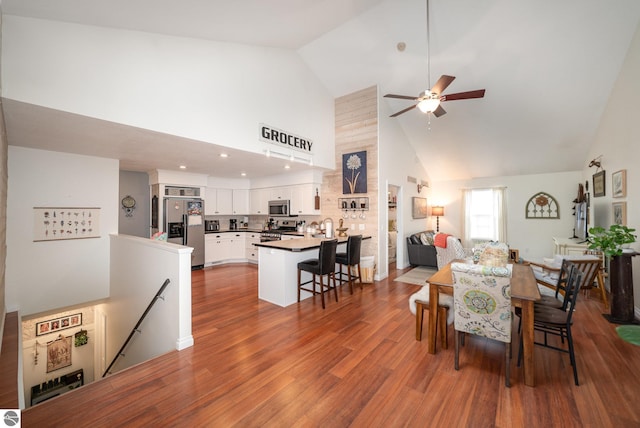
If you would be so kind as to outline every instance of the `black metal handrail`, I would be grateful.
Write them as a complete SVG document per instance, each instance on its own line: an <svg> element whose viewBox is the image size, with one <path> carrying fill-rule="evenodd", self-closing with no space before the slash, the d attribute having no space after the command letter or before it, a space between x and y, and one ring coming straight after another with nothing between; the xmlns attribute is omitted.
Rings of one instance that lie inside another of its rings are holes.
<svg viewBox="0 0 640 428"><path fill-rule="evenodd" d="M124 356L123 352L126 347L131 340L133 336L136 332L140 333L139 327L155 303L159 298L164 300L161 295L170 282L169 278L167 278L162 285L140 318L124 343L110 364L102 376L105 377L109 372L112 367L120 356Z"/></svg>

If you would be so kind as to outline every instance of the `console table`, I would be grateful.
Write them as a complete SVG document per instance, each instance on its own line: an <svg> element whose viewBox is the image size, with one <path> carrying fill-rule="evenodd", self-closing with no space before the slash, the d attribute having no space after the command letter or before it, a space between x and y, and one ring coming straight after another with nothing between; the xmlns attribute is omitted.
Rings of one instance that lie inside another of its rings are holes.
<svg viewBox="0 0 640 428"><path fill-rule="evenodd" d="M31 386L31 406L42 402L54 397L70 391L83 385L84 376L83 375L83 368L51 380L44 382L40 385Z"/></svg>
<svg viewBox="0 0 640 428"><path fill-rule="evenodd" d="M554 245L554 254L565 255L582 255L588 248L588 243L580 241L574 238L563 238L553 237Z"/></svg>

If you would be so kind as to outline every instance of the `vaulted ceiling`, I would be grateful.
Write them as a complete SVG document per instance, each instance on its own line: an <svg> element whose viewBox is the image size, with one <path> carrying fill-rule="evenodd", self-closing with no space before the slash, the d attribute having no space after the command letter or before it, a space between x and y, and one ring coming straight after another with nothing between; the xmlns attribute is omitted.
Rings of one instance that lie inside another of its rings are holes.
<svg viewBox="0 0 640 428"><path fill-rule="evenodd" d="M295 49L335 98L377 84L382 92L415 96L432 86L441 74L457 76L445 93L486 88L485 98L445 102L446 115L436 118L422 114L416 108L394 119L403 130L433 180L540 173L579 170L585 166L585 157L640 20L640 2L629 0L606 2L599 0L430 0L430 83L428 78L426 0L248 0L231 2L220 0L144 0L132 1L64 0L2 0L1 10L5 14L256 45ZM210 145L153 133L23 105L5 100L8 133L11 143L12 127L26 137L35 140L44 130L32 125L60 119L69 125L56 127L58 135L47 134L47 150L78 151L77 147L65 147L69 131L98 135L129 133L142 145L134 152L125 145L105 145L98 139L90 154L119 158L123 168L134 170L172 169L160 163L188 144L194 146L194 162L210 149ZM383 99L382 110L388 115L411 105L409 100ZM154 146L156 156L145 155L144 140L162 138L162 146ZM256 168L266 168L259 156L245 156L242 163L255 162ZM217 173L238 176L232 164ZM264 169L264 176L276 172ZM407 48L397 49L400 42Z"/></svg>

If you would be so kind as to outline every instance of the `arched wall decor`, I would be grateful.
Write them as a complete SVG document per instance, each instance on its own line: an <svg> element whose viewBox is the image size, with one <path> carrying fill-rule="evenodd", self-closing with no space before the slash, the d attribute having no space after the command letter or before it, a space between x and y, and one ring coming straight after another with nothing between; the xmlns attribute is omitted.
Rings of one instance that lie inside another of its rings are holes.
<svg viewBox="0 0 640 428"><path fill-rule="evenodd" d="M546 192L539 192L529 199L526 205L526 218L545 219L559 219L559 207L555 198Z"/></svg>

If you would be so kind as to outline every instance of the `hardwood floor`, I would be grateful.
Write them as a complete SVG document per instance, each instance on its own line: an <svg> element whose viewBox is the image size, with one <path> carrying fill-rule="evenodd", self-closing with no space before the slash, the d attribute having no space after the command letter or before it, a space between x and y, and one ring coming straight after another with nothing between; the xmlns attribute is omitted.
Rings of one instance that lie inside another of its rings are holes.
<svg viewBox="0 0 640 428"><path fill-rule="evenodd" d="M574 386L569 357L562 353L536 346L536 388L524 386L522 371L512 359L512 388L504 388L503 345L471 337L461 351L460 371L454 371L451 329L449 349L428 355L426 342L415 341L414 318L408 307L408 297L420 287L392 281L398 271L386 280L355 289L352 297L346 285L340 292L340 302L330 300L323 311L318 297L283 309L257 299L257 268L250 265L230 265L193 272L193 347L180 352L175 351L26 410L22 413L24 427L47 426L240 426L363 426L549 426L578 427L640 426L640 407L636 406L640 387L640 349L619 339L612 325L601 316L602 305L594 293L590 300L581 295L576 311L574 331L580 386Z"/></svg>

